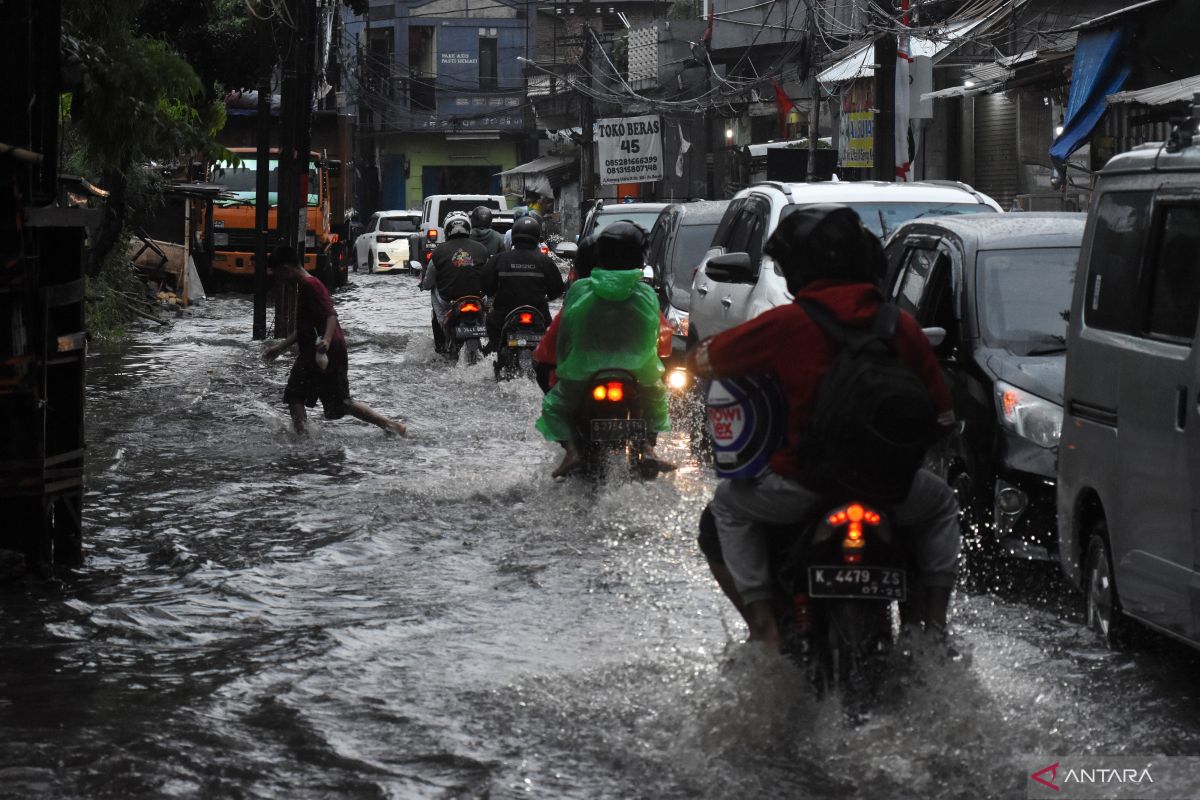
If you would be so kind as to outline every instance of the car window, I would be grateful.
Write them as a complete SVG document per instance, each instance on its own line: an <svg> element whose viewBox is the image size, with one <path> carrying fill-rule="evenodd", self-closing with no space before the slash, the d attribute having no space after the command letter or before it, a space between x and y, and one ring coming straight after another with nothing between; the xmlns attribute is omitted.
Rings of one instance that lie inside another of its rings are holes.
<svg viewBox="0 0 1200 800"><path fill-rule="evenodd" d="M1146 327L1146 333L1190 342L1194 336L1200 304L1200 206L1168 206L1158 216L1155 227L1159 242L1154 262L1150 270L1150 304Z"/></svg>
<svg viewBox="0 0 1200 800"><path fill-rule="evenodd" d="M1067 321L1073 290L1079 251L1077 247L1033 248L979 251L976 261L977 303L982 337L988 346L1006 349L1020 355L1043 354L1059 351L1066 343Z"/></svg>
<svg viewBox="0 0 1200 800"><path fill-rule="evenodd" d="M924 295L926 286L939 254L936 250L925 248L911 248L905 258L904 273L896 288L894 299L900 307L919 318L921 301Z"/></svg>
<svg viewBox="0 0 1200 800"><path fill-rule="evenodd" d="M718 246L722 247L728 252L733 252L728 245L734 226L740 215L746 199L734 199L727 207L714 235L712 243L714 247Z"/></svg>
<svg viewBox="0 0 1200 800"><path fill-rule="evenodd" d="M717 227L716 223L681 225L676 235L670 265L674 286L682 289L691 287L695 271L712 245L713 236Z"/></svg>
<svg viewBox="0 0 1200 800"><path fill-rule="evenodd" d="M459 200L447 199L441 201L438 211L438 227L443 226L446 216L450 213L456 211L467 213L482 205L495 211L500 210L500 203L497 199L474 200Z"/></svg>
<svg viewBox="0 0 1200 800"><path fill-rule="evenodd" d="M602 209L596 216L594 227L590 233L596 234L612 223L623 220L631 221L639 225L647 231L652 229L659 214L657 211L629 212L622 213L619 206Z"/></svg>
<svg viewBox="0 0 1200 800"><path fill-rule="evenodd" d="M902 224L910 220L930 217L985 213L995 213L995 209L987 205L975 202L952 203L940 202L921 202L887 203L849 202L845 203L857 212L865 226L882 239L886 237ZM789 205L784 211L780 218L804 206L800 205Z"/></svg>
<svg viewBox="0 0 1200 800"><path fill-rule="evenodd" d="M671 217L667 215L659 215L651 232L650 240L647 249L647 263L654 265L656 269L661 271L663 267L662 260L667 230L669 226Z"/></svg>
<svg viewBox="0 0 1200 800"><path fill-rule="evenodd" d="M1138 283L1151 197L1150 191L1108 192L1099 198L1092 218L1093 229L1084 299L1084 320L1088 326L1128 333L1137 331L1138 304L1130 301L1138 296Z"/></svg>
<svg viewBox="0 0 1200 800"><path fill-rule="evenodd" d="M381 220L377 230L383 232L413 232L417 230L416 221L409 217L386 217Z"/></svg>

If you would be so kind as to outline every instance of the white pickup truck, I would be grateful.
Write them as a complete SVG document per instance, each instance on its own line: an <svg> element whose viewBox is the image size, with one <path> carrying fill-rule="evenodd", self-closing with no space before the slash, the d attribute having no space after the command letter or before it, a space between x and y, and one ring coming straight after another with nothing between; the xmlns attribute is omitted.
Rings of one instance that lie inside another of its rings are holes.
<svg viewBox="0 0 1200 800"><path fill-rule="evenodd" d="M502 195L475 195L443 194L426 197L423 204L419 241L420 246L416 248L410 247L410 258L420 261L414 267L418 269L426 263L434 247L444 239L443 227L446 216L451 212L460 211L468 214L478 206L485 206L506 217L509 210L506 198Z"/></svg>

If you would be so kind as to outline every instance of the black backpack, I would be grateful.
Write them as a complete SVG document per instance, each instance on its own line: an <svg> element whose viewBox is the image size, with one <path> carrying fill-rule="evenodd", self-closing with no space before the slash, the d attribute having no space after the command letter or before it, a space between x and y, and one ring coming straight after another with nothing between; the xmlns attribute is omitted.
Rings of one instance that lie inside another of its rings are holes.
<svg viewBox="0 0 1200 800"><path fill-rule="evenodd" d="M927 450L939 433L936 408L927 385L896 352L895 337L901 309L891 304L881 305L871 324L863 329L846 327L820 304L802 299L801 306L837 348L832 364L816 390L810 424L802 436L797 456L806 482L823 491L850 495L880 504L898 504L907 496Z"/></svg>

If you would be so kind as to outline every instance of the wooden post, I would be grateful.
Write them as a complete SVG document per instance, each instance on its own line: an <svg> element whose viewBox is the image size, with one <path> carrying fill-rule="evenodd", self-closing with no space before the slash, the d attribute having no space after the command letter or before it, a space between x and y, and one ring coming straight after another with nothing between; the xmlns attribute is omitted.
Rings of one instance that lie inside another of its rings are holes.
<svg viewBox="0 0 1200 800"><path fill-rule="evenodd" d="M255 225L256 232L252 336L254 340L266 339L266 308L268 288L268 262L269 212L270 208L269 187L271 79L275 61L270 27L268 21L256 20L260 56L257 116L257 127Z"/></svg>

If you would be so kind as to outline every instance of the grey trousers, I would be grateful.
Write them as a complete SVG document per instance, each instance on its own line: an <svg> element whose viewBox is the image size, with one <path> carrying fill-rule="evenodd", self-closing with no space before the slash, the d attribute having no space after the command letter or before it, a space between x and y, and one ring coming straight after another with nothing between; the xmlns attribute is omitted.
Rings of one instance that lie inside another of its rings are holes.
<svg viewBox="0 0 1200 800"><path fill-rule="evenodd" d="M822 497L796 481L769 471L756 480L724 480L719 483L711 507L716 522L724 561L745 604L770 599L772 592L766 538L759 524L781 525L800 521L821 509ZM925 586L952 587L957 577L957 563L961 542L957 504L953 492L943 480L927 470L921 470L917 475L909 495L902 503L890 510L893 521L911 531L914 538L917 567Z"/></svg>

